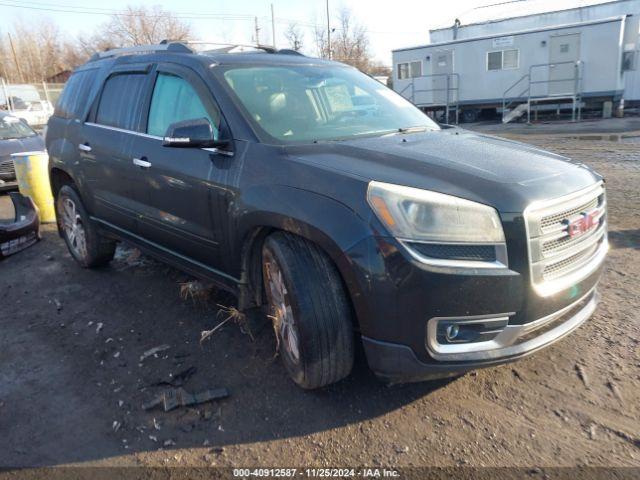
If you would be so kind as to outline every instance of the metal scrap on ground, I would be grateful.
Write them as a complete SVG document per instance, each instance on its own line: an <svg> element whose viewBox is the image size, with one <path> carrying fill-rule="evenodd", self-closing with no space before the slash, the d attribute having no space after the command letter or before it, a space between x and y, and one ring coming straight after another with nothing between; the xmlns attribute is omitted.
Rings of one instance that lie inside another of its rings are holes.
<svg viewBox="0 0 640 480"><path fill-rule="evenodd" d="M174 389L166 390L157 396L149 402L143 403L142 408L145 410L149 410L157 406L162 405L166 413L180 406L189 406L204 403L213 400L227 397L230 394L226 388L209 389L193 394L188 392L182 388L176 388Z"/></svg>
<svg viewBox="0 0 640 480"><path fill-rule="evenodd" d="M147 358L170 348L170 346L166 344L164 344L150 349L144 352L140 357L140 362L144 361Z"/></svg>

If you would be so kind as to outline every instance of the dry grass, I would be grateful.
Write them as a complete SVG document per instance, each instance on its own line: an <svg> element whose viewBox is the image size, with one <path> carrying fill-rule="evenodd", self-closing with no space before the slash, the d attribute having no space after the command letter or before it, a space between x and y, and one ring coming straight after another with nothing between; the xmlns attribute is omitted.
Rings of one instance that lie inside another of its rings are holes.
<svg viewBox="0 0 640 480"><path fill-rule="evenodd" d="M230 321L238 325L242 333L248 335L253 342L255 339L251 331L245 314L234 307L230 307L218 304L219 310L216 316L218 318L226 313L226 318L223 320L211 330L202 331L200 341L201 343L212 335Z"/></svg>

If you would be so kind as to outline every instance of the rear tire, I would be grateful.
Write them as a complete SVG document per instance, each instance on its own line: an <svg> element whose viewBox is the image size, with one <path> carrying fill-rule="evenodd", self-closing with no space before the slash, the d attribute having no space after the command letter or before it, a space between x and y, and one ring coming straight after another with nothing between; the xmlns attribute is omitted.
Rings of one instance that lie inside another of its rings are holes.
<svg viewBox="0 0 640 480"><path fill-rule="evenodd" d="M280 355L291 378L302 388L315 389L334 383L349 375L352 369L354 358L354 347L352 313L348 297L336 267L326 254L313 244L297 236L282 232L267 237L262 250L264 284L278 341Z"/></svg>
<svg viewBox="0 0 640 480"><path fill-rule="evenodd" d="M91 220L76 190L71 185L63 185L56 195L56 208L58 229L68 247L69 251L76 261L84 268L93 268L108 264L113 258L115 252L116 242L100 235L95 225Z"/></svg>

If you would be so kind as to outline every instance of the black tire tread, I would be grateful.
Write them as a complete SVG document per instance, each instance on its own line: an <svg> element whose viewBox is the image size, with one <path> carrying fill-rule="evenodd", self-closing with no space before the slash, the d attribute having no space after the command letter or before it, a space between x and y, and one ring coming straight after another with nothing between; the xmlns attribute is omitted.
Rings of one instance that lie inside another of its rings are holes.
<svg viewBox="0 0 640 480"><path fill-rule="evenodd" d="M274 252L282 270L296 310L296 320L303 331L301 343L302 364L304 372L301 378L293 378L301 387L309 389L317 388L334 383L349 375L353 366L354 356L353 324L350 304L341 278L335 266L329 257L315 245L295 235L278 231L267 239L266 246Z"/></svg>

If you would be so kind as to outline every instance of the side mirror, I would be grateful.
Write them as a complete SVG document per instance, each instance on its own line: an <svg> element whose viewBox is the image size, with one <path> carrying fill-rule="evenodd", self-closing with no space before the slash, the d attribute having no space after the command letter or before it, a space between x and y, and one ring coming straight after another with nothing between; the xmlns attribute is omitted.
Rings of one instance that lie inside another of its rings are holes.
<svg viewBox="0 0 640 480"><path fill-rule="evenodd" d="M229 141L215 140L212 127L209 121L205 118L198 118L200 119L187 120L174 123L169 126L163 140L163 146L169 147L190 148L207 148L225 146Z"/></svg>

